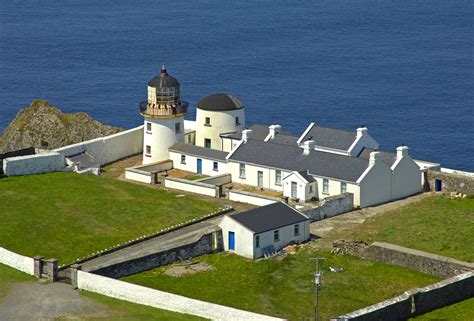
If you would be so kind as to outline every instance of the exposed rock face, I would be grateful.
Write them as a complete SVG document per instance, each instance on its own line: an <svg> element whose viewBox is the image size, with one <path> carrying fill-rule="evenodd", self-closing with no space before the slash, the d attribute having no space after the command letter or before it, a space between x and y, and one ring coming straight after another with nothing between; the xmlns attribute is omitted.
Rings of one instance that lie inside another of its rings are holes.
<svg viewBox="0 0 474 321"><path fill-rule="evenodd" d="M85 113L81 112L74 114L65 114L45 100L34 100L30 106L24 109L20 110L16 116L0 137L0 153L13 150L29 147L33 147L45 149L52 149L120 132L122 129L106 125L94 120L90 116Z"/></svg>

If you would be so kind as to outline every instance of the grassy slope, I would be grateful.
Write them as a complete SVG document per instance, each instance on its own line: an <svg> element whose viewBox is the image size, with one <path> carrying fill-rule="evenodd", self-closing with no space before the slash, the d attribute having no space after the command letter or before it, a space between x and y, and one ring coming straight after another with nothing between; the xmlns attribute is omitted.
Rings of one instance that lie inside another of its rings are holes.
<svg viewBox="0 0 474 321"><path fill-rule="evenodd" d="M163 274L164 268L160 268L124 278L126 281L207 301L266 314L297 320L313 318L313 299L312 274L316 265L308 259L315 256L323 256L327 259L324 263L323 287L320 293L320 314L326 319L366 306L402 293L408 289L436 282L438 278L398 267L380 263L364 261L352 256L334 256L326 252L312 252L300 249L296 255L286 257L283 261L263 260L256 262L234 255L224 253L204 256L196 259L207 263L215 267L214 271L174 277ZM328 272L328 266L344 267L344 272L336 273Z"/></svg>
<svg viewBox="0 0 474 321"><path fill-rule="evenodd" d="M148 233L156 232L165 227L207 214L217 209L217 205L188 197L176 198L173 193L116 180L87 175L79 175L71 173L52 173L48 174L5 178L0 180L0 246L28 256L40 255L59 258L60 264L67 263L96 251L108 248Z"/></svg>
<svg viewBox="0 0 474 321"><path fill-rule="evenodd" d="M369 242L382 241L450 257L470 262L474 262L474 243L472 239L474 232L474 199L452 199L444 197L431 197L403 208L370 219L353 232L352 238L365 240Z"/></svg>
<svg viewBox="0 0 474 321"><path fill-rule="evenodd" d="M444 320L469 321L474 320L474 297L456 304L440 309L431 312L415 318L409 320L439 320L437 321Z"/></svg>
<svg viewBox="0 0 474 321"><path fill-rule="evenodd" d="M0 300L7 292L8 287L13 283L19 282L32 281L36 279L34 277L22 272L2 264L0 264Z"/></svg>

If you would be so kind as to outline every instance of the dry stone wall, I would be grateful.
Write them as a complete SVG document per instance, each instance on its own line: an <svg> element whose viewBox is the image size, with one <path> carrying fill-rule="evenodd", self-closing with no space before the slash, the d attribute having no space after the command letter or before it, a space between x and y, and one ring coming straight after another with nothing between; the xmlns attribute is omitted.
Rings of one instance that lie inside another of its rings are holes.
<svg viewBox="0 0 474 321"><path fill-rule="evenodd" d="M339 195L328 197L321 201L319 205L310 209L303 211L303 213L309 217L312 222L320 220L342 214L351 211L353 207L354 198L352 193L344 193Z"/></svg>
<svg viewBox="0 0 474 321"><path fill-rule="evenodd" d="M435 183L437 179L441 181L442 191L447 193L454 192L458 192L464 194L474 194L474 174L470 175L465 174L434 171L428 171L428 179L430 190L435 191Z"/></svg>

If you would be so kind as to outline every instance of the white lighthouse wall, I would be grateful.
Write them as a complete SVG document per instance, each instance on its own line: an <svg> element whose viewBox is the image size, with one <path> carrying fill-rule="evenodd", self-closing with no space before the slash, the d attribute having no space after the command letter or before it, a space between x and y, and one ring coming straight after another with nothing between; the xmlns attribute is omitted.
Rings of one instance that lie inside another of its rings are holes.
<svg viewBox="0 0 474 321"><path fill-rule="evenodd" d="M169 159L169 153L168 148L175 144L177 142L184 142L184 116L181 116L170 119L157 119L145 117L143 147L143 164L147 164ZM176 133L175 129L176 123L180 123L180 131ZM151 146L151 153L147 155L146 146ZM147 131L147 122L151 123L151 131Z"/></svg>
<svg viewBox="0 0 474 321"><path fill-rule="evenodd" d="M205 138L211 139L211 149L223 150L220 134L238 131L245 129L245 117L244 108L227 111L208 111L197 108L196 121L196 146L205 147ZM210 120L210 124L206 125L205 121L207 116ZM239 117L239 125L236 125L236 117Z"/></svg>

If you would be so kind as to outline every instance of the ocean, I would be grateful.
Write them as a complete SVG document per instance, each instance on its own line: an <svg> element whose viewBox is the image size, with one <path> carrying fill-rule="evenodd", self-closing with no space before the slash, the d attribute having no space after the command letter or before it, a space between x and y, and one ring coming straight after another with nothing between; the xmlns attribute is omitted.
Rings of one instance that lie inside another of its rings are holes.
<svg viewBox="0 0 474 321"><path fill-rule="evenodd" d="M182 98L190 103L193 112L187 117L193 120L196 102L210 93L227 92L240 97L246 104L247 123L280 123L285 130L301 134L310 122L333 127L353 129L364 123L369 129L369 133L381 143L381 149L392 151L400 144L408 145L414 158L439 162L445 167L474 171L474 151L473 2L444 0L409 1L325 0L321 1L245 0L117 1L65 0L22 1L0 0L0 131L4 129L18 111L37 98L46 99L65 112L85 112L103 123L129 128L142 124L137 104L146 98L146 84L164 65L181 83Z"/></svg>

